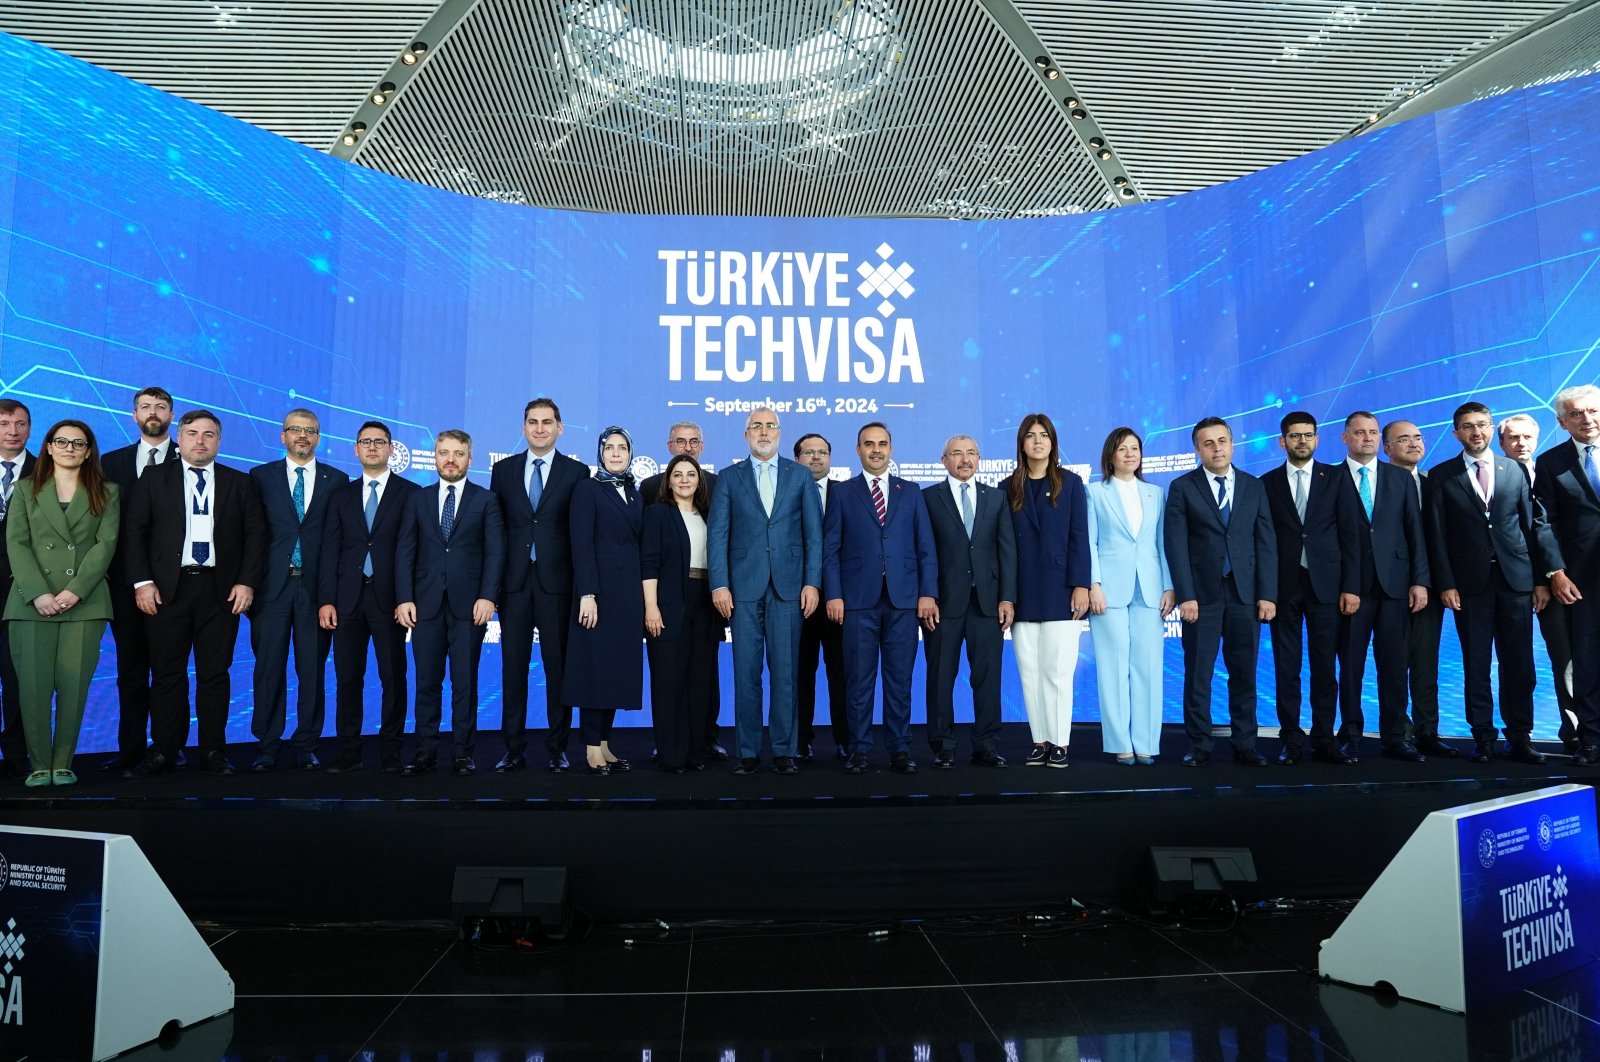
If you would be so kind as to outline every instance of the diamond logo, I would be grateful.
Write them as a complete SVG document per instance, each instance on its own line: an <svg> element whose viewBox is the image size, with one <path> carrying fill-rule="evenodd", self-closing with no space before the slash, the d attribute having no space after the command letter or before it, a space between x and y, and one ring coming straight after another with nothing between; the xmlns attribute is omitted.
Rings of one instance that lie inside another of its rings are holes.
<svg viewBox="0 0 1600 1062"><path fill-rule="evenodd" d="M16 931L16 924L14 919L8 919L6 926L6 932L0 935L0 957L5 960L5 971L8 975L12 969L12 960L20 961L25 957L23 949L26 939L24 934Z"/></svg>
<svg viewBox="0 0 1600 1062"><path fill-rule="evenodd" d="M876 263L864 262L858 265L857 273L862 278L856 289L863 298L876 295L882 299L877 308L877 312L886 319L896 312L896 307L890 300L891 296L898 296L903 299L913 295L916 289L908 282L915 269L904 261L896 266L890 265L889 260L894 254L894 248L886 242L878 246L876 253L880 260Z"/></svg>

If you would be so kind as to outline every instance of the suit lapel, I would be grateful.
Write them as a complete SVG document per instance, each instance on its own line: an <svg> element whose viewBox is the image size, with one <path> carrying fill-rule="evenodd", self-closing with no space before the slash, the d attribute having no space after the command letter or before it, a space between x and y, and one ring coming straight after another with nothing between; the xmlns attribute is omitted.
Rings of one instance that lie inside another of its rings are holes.
<svg viewBox="0 0 1600 1062"><path fill-rule="evenodd" d="M44 484L36 497L31 495L31 482L28 487L26 496L20 480L13 494L13 505L20 503L34 503L43 514L45 521L63 538L68 537L68 515L61 510L52 479ZM81 489L74 495L73 505L80 503L83 493Z"/></svg>
<svg viewBox="0 0 1600 1062"><path fill-rule="evenodd" d="M1103 489L1109 496L1112 503L1112 511L1120 522L1123 532L1132 538L1131 523L1123 501L1123 494L1116 486L1114 480L1103 480ZM1143 494L1142 489L1137 489L1136 494L1141 506L1143 505Z"/></svg>
<svg viewBox="0 0 1600 1062"><path fill-rule="evenodd" d="M947 477L934 494L941 499L940 503L947 511L947 515L952 516L958 524L962 522L959 508L952 487ZM980 491L973 500L974 510L974 526L975 528L982 510L982 496Z"/></svg>

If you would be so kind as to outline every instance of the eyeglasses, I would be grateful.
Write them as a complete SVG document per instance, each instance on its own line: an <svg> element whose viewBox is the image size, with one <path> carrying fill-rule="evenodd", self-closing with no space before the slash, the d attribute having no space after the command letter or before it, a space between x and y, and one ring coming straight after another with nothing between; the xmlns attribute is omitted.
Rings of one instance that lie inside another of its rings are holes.
<svg viewBox="0 0 1600 1062"><path fill-rule="evenodd" d="M86 439L73 439L65 437L55 437L50 440L51 444L56 447L72 451L83 451L89 448L90 444Z"/></svg>
<svg viewBox="0 0 1600 1062"><path fill-rule="evenodd" d="M1309 441L1317 438L1317 431L1311 431L1309 432L1293 432L1285 434L1285 438L1292 442L1300 442Z"/></svg>
<svg viewBox="0 0 1600 1062"><path fill-rule="evenodd" d="M799 456L809 459L819 457L826 457L831 455L831 450L823 449L802 449Z"/></svg>
<svg viewBox="0 0 1600 1062"><path fill-rule="evenodd" d="M376 437L369 437L356 440L356 444L363 447L376 448L392 445L391 440L386 438Z"/></svg>
<svg viewBox="0 0 1600 1062"><path fill-rule="evenodd" d="M747 425L747 430L756 431L777 431L780 425L776 422L752 422Z"/></svg>
<svg viewBox="0 0 1600 1062"><path fill-rule="evenodd" d="M307 437L320 435L320 429L315 427L310 427L292 425L283 427L283 433Z"/></svg>

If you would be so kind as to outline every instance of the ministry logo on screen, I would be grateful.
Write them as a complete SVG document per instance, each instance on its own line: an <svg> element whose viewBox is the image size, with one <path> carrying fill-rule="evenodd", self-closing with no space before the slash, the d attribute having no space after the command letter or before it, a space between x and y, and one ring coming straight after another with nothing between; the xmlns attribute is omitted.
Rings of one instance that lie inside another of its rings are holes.
<svg viewBox="0 0 1600 1062"><path fill-rule="evenodd" d="M1539 848L1543 851L1549 851L1553 843L1554 835L1554 828L1552 820L1549 815L1541 815L1537 823L1536 838Z"/></svg>
<svg viewBox="0 0 1600 1062"><path fill-rule="evenodd" d="M0 854L0 890L3 890L8 883L10 869L9 864L3 854Z"/></svg>
<svg viewBox="0 0 1600 1062"><path fill-rule="evenodd" d="M1486 869L1492 867L1496 858L1495 835L1493 830L1486 828L1480 833L1476 848L1477 856L1480 863Z"/></svg>
<svg viewBox="0 0 1600 1062"><path fill-rule="evenodd" d="M406 445L398 441L394 441L388 463L391 472L397 474L403 473L411 466L411 451Z"/></svg>

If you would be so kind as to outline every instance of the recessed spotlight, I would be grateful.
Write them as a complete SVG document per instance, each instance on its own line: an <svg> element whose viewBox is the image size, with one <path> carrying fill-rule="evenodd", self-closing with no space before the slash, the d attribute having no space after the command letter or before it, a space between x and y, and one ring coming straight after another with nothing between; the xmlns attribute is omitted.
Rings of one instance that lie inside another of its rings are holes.
<svg viewBox="0 0 1600 1062"><path fill-rule="evenodd" d="M1039 56L1034 59L1035 66L1041 69L1045 69L1050 66L1050 62L1047 56Z"/></svg>
<svg viewBox="0 0 1600 1062"><path fill-rule="evenodd" d="M401 58L402 63L409 66L416 65L427 51L427 43L420 41L412 43L410 48L403 52Z"/></svg>
<svg viewBox="0 0 1600 1062"><path fill-rule="evenodd" d="M385 82L378 87L373 93L370 100L376 105L384 105L397 89L393 82Z"/></svg>
<svg viewBox="0 0 1600 1062"><path fill-rule="evenodd" d="M1127 176L1117 175L1113 180L1114 184L1120 187L1129 184Z"/></svg>
<svg viewBox="0 0 1600 1062"><path fill-rule="evenodd" d="M1089 147L1097 149L1107 146L1103 137L1094 137L1089 140Z"/></svg>
<svg viewBox="0 0 1600 1062"><path fill-rule="evenodd" d="M1056 80L1060 78L1060 72L1054 68L1050 68L1044 73L1048 80Z"/></svg>
<svg viewBox="0 0 1600 1062"><path fill-rule="evenodd" d="M1071 117L1075 120L1083 120L1087 118L1087 112L1081 108L1076 108L1070 111Z"/></svg>
<svg viewBox="0 0 1600 1062"><path fill-rule="evenodd" d="M1112 152L1107 149L1100 149L1097 154L1097 156L1100 160L1105 161L1112 159Z"/></svg>
<svg viewBox="0 0 1600 1062"><path fill-rule="evenodd" d="M1120 193L1123 198L1133 198L1135 194L1134 190L1131 187L1123 186Z"/></svg>

